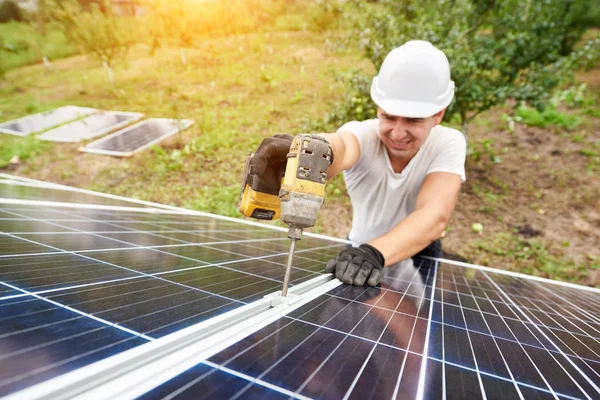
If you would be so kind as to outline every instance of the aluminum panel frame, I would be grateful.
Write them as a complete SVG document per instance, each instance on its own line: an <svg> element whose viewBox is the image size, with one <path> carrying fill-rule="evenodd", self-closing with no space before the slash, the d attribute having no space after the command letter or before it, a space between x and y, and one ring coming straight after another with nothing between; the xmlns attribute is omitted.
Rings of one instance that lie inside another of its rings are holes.
<svg viewBox="0 0 600 400"><path fill-rule="evenodd" d="M163 118L149 118L124 129L120 130L78 149L83 152L120 157L130 157L135 154L154 144L158 143L165 139L190 127L195 123L191 120L178 120ZM157 138L131 151L123 151L125 152L94 148L114 138L125 134L150 122L156 122L171 123L174 128ZM179 127L175 126L176 122L180 124Z"/></svg>
<svg viewBox="0 0 600 400"><path fill-rule="evenodd" d="M77 119L94 114L99 110L92 108L68 105L36 114L29 115L16 119L0 123L0 133L4 133L24 137L36 132L41 132L58 125L77 120ZM27 123L39 117L48 117L52 114L57 112L67 114L71 111L74 115L65 119L59 120L51 124L43 125L37 129L31 129L23 131L17 131L19 130L8 128L13 125Z"/></svg>
<svg viewBox="0 0 600 400"><path fill-rule="evenodd" d="M46 131L40 135L39 139L50 141L75 143L96 138L125 127L143 118L145 114L134 112L110 111L105 111L91 115L79 120L74 121L53 129ZM126 119L86 135L78 137L75 135L69 135L69 131L76 131L85 126L95 123L97 119L101 118L104 116L125 116Z"/></svg>

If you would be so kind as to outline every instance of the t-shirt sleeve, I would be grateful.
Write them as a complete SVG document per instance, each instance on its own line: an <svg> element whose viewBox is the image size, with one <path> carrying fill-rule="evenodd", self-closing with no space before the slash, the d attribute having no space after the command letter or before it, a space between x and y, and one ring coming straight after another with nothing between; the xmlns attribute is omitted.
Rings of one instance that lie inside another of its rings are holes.
<svg viewBox="0 0 600 400"><path fill-rule="evenodd" d="M378 120L374 119L363 121L352 121L345 124L340 127L337 132L346 131L352 132L359 142L360 150L360 158L354 166L353 168L372 160L379 146L378 125Z"/></svg>
<svg viewBox="0 0 600 400"><path fill-rule="evenodd" d="M465 136L460 132L453 129L448 129L441 133L441 137L436 147L435 154L427 170L427 174L435 172L446 172L458 174L461 178L462 183L466 181L465 167L465 163L467 146Z"/></svg>

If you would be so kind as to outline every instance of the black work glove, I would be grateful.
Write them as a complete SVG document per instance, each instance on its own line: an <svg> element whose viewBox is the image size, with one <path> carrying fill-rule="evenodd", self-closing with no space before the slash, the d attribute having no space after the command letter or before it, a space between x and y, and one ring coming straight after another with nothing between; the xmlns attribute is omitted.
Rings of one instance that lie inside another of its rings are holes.
<svg viewBox="0 0 600 400"><path fill-rule="evenodd" d="M279 134L268 138L263 139L250 162L250 173L253 187L258 188L262 192L278 195L280 189L282 174L285 169L287 161L286 157L288 153L293 140L293 136L285 134Z"/></svg>
<svg viewBox="0 0 600 400"><path fill-rule="evenodd" d="M344 249L335 259L328 261L325 272L334 273L336 278L347 284L352 284L358 286L362 286L366 283L370 286L376 286L382 280L385 261L384 256L374 247L368 244L362 244L358 248L352 247Z"/></svg>

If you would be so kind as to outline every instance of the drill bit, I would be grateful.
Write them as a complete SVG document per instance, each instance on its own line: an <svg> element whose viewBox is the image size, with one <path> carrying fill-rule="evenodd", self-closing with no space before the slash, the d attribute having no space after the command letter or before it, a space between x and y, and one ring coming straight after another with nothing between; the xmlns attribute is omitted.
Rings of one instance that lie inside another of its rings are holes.
<svg viewBox="0 0 600 400"><path fill-rule="evenodd" d="M293 258L295 249L296 241L296 239L292 238L291 241L291 245L288 257L284 278L282 292L282 297L286 297L287 295L290 278Z"/></svg>
<svg viewBox="0 0 600 400"><path fill-rule="evenodd" d="M303 228L295 226L290 226L288 233L288 238L291 239L291 245L288 257L284 278L282 292L282 298L287 296L288 289L291 273L292 265L296 243L296 241L301 239L303 232Z"/></svg>

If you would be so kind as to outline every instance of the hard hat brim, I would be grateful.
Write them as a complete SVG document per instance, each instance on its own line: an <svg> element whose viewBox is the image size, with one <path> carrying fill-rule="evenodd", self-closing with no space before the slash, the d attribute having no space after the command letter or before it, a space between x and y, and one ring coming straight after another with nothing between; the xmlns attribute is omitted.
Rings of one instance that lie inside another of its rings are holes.
<svg viewBox="0 0 600 400"><path fill-rule="evenodd" d="M410 118L426 118L434 115L446 108L451 102L454 96L454 82L450 81L449 87L438 103L421 102L398 99L385 99L377 89L378 77L375 77L370 91L371 97L375 104L388 114L398 116Z"/></svg>

